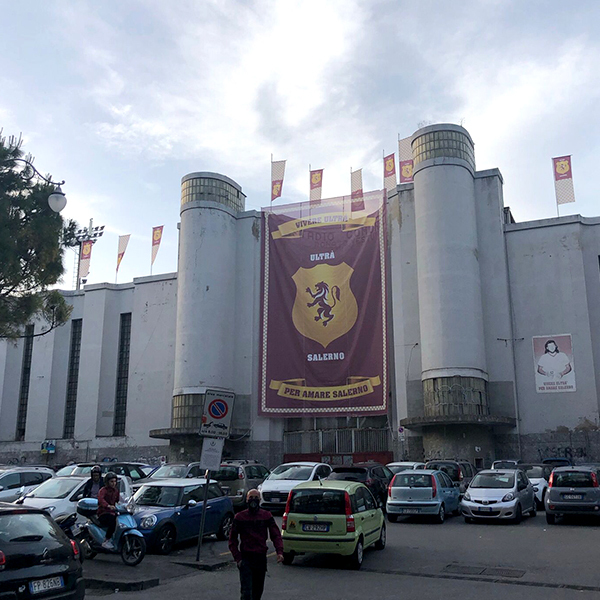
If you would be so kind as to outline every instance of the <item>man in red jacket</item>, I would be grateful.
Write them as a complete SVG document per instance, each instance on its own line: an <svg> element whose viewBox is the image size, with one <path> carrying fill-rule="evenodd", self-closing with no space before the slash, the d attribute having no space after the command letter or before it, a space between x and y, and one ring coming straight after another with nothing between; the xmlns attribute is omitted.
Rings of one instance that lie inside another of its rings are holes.
<svg viewBox="0 0 600 600"><path fill-rule="evenodd" d="M260 508L260 494L255 488L247 493L247 509L237 514L234 520L229 542L229 548L240 570L241 600L260 600L263 592L265 576L267 569L267 539L269 534L276 550L278 563L283 562L283 543L280 531L271 513ZM238 545L238 535L241 541L241 549Z"/></svg>
<svg viewBox="0 0 600 600"><path fill-rule="evenodd" d="M116 505L119 501L120 495L117 483L117 475L113 472L108 472L105 477L105 487L101 488L98 494L98 519L102 527L107 527L105 541L101 544L104 549L111 550L114 548L111 539L116 529L117 512Z"/></svg>

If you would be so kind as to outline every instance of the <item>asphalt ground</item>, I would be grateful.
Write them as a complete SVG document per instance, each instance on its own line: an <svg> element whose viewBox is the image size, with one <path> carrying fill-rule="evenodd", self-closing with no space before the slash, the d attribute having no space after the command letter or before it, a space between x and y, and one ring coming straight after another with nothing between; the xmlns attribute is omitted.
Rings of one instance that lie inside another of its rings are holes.
<svg viewBox="0 0 600 600"><path fill-rule="evenodd" d="M297 558L292 566L277 565L272 551L264 599L285 595L286 600L312 597L318 594L319 599L390 598L404 597L425 600L458 594L466 600L483 597L510 599L598 598L600 593L600 561L597 550L600 533L600 521L572 518L557 525L547 525L543 511L534 518L527 518L519 525L492 522L465 524L461 517L451 517L442 526L417 518L405 518L396 523L388 523L388 544L384 551L367 550L361 572L351 571L339 558L311 555ZM98 556L93 562L101 561L108 580L118 569L133 577L155 576L160 579L158 587L137 592L126 592L127 597L152 600L177 594L179 600L196 597L200 588L204 599L237 597L239 590L237 568L230 562L223 567L223 562L230 560L225 542L207 540L203 547L202 561L220 565L219 570L208 572L198 571L185 563L194 563L195 546L188 544L167 557L150 555L136 568L121 566L117 556ZM88 595L113 593L108 590L88 590ZM92 564L84 567L88 573Z"/></svg>

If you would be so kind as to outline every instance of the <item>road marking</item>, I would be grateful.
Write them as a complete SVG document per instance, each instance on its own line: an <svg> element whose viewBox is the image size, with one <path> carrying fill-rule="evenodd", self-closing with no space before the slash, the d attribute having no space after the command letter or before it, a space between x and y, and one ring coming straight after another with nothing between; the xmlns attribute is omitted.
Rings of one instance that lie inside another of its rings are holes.
<svg viewBox="0 0 600 600"><path fill-rule="evenodd" d="M230 554L230 552L228 551L226 552L220 553L220 556L224 556Z"/></svg>
<svg viewBox="0 0 600 600"><path fill-rule="evenodd" d="M267 557L272 557L276 555L276 552L272 552L272 553L267 555Z"/></svg>

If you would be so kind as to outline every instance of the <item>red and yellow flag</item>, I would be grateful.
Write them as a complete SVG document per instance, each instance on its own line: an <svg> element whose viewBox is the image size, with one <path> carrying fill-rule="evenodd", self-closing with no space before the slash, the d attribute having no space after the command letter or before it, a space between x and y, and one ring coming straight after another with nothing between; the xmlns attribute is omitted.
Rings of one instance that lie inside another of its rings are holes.
<svg viewBox="0 0 600 600"><path fill-rule="evenodd" d="M389 195L396 189L397 182L396 177L395 158L395 154L393 153L383 158L384 164L384 186Z"/></svg>
<svg viewBox="0 0 600 600"><path fill-rule="evenodd" d="M87 276L89 272L93 242L91 239L86 241L82 242L80 249L79 271L78 275L80 279Z"/></svg>
<svg viewBox="0 0 600 600"><path fill-rule="evenodd" d="M162 237L163 231L163 226L159 226L157 227L153 227L152 234L152 251L151 266L154 262L158 252Z"/></svg>
<svg viewBox="0 0 600 600"><path fill-rule="evenodd" d="M355 171L351 171L351 211L354 212L364 210L365 206L363 194L362 169Z"/></svg>
<svg viewBox="0 0 600 600"><path fill-rule="evenodd" d="M413 181L413 169L414 165L412 155L411 138L408 137L398 140L399 153L400 183L408 183Z"/></svg>
<svg viewBox="0 0 600 600"><path fill-rule="evenodd" d="M128 244L130 238L130 234L126 234L128 235L119 236L118 247L117 265L116 270L118 272L120 264L122 260Z"/></svg>
<svg viewBox="0 0 600 600"><path fill-rule="evenodd" d="M271 161L271 202L278 198L282 196L282 191L283 181L285 172L285 168L286 160L280 161Z"/></svg>
<svg viewBox="0 0 600 600"><path fill-rule="evenodd" d="M310 170L310 204L320 204L321 200L322 191L323 169L318 170Z"/></svg>
<svg viewBox="0 0 600 600"><path fill-rule="evenodd" d="M574 190L572 172L571 155L552 158L556 200L557 205L575 202Z"/></svg>

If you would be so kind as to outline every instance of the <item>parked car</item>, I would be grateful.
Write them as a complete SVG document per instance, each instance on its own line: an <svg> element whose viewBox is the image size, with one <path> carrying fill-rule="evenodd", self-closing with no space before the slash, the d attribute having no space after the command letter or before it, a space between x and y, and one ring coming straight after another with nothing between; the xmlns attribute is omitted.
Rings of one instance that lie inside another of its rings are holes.
<svg viewBox="0 0 600 600"><path fill-rule="evenodd" d="M426 463L426 469L431 470L438 470L444 472L451 478L453 482L458 482L461 496L466 490L470 482L477 472L477 469L470 463L466 461L448 460L433 460Z"/></svg>
<svg viewBox="0 0 600 600"><path fill-rule="evenodd" d="M476 519L485 518L508 519L517 524L520 523L524 514L535 517L537 513L534 487L528 479L524 472L519 469L511 469L509 470L483 470L474 477L463 497L460 506L465 522L469 523Z"/></svg>
<svg viewBox="0 0 600 600"><path fill-rule="evenodd" d="M254 460L234 459L223 461L218 471L211 473L212 478L219 482L222 488L230 497L235 508L240 509L246 507L246 498L247 492L251 489L257 489L259 485L263 483L270 471L263 465Z"/></svg>
<svg viewBox="0 0 600 600"><path fill-rule="evenodd" d="M135 494L134 499L136 506L134 517L149 547L162 554L169 554L176 543L189 539L198 537L205 491L206 479L195 478L189 479L176 478L157 481L142 485ZM234 515L232 500L223 491L217 482L211 478L208 489L208 502L205 525L205 535L215 534L219 540L227 540L231 531Z"/></svg>
<svg viewBox="0 0 600 600"><path fill-rule="evenodd" d="M103 475L111 471L118 475L123 475L129 477L133 482L148 477L148 475L159 467L148 465L141 463L115 462L101 462L99 463L82 463L65 467L57 472L57 476L61 477L70 475L79 476L90 476L92 467L97 465L101 468Z"/></svg>
<svg viewBox="0 0 600 600"><path fill-rule="evenodd" d="M546 520L548 524L555 524L557 517L567 514L575 514L600 515L600 502L599 471L593 467L577 467L557 467L551 473L545 500Z"/></svg>
<svg viewBox="0 0 600 600"><path fill-rule="evenodd" d="M493 462L491 468L494 469L509 469L520 468L521 459L504 459L502 460L497 460Z"/></svg>
<svg viewBox="0 0 600 600"><path fill-rule="evenodd" d="M331 472L331 467L325 463L309 462L301 462L295 462L285 463L275 468L258 488L261 495L261 503L264 508L271 510L284 509L289 493L296 485L309 481L313 481L327 478Z"/></svg>
<svg viewBox="0 0 600 600"><path fill-rule="evenodd" d="M349 557L351 566L357 570L362 566L364 550L372 545L381 550L386 546L386 527L383 513L369 489L362 483L347 481L326 480L318 482L308 482L300 484L291 491L287 502L282 524L284 551L284 564L291 564L297 554L313 553L336 554Z"/></svg>
<svg viewBox="0 0 600 600"><path fill-rule="evenodd" d="M54 477L54 473L51 468L46 467L28 466L0 466L0 501L5 502L13 502L22 495L33 490L46 480Z"/></svg>
<svg viewBox="0 0 600 600"><path fill-rule="evenodd" d="M535 464L520 464L519 468L524 471L527 477L534 487L535 492L537 509L541 511L544 507L545 494L547 490L550 477L553 468L551 465Z"/></svg>
<svg viewBox="0 0 600 600"><path fill-rule="evenodd" d="M65 600L79 600L85 598L85 585L83 580L79 549L75 541L69 539L44 511L0 502L0 597L9 599L42 597L46 600L58 599Z"/></svg>
<svg viewBox="0 0 600 600"><path fill-rule="evenodd" d="M551 458L547 458L542 460L543 464L554 466L554 467L559 466L570 466L573 464L571 459L560 457L553 457Z"/></svg>
<svg viewBox="0 0 600 600"><path fill-rule="evenodd" d="M446 473L433 470L411 470L397 473L394 477L388 489L387 512L389 521L396 522L399 516L414 515L429 515L435 517L436 522L443 523L447 514L451 513L458 514L459 510L460 495L458 483L454 483Z"/></svg>
<svg viewBox="0 0 600 600"><path fill-rule="evenodd" d="M48 480L32 491L19 498L16 503L23 505L44 510L49 513L55 518L77 512L77 502L83 498L84 485L89 481L89 477L79 476L70 476L68 477L56 477ZM120 503L125 504L134 496L131 482L128 477L118 476L118 485L120 493ZM84 518L80 518L79 523L84 522Z"/></svg>
<svg viewBox="0 0 600 600"><path fill-rule="evenodd" d="M424 469L426 464L422 462L416 462L404 461L402 462L391 462L386 465L390 470L393 474L403 471L407 470L411 470Z"/></svg>
<svg viewBox="0 0 600 600"><path fill-rule="evenodd" d="M374 495L380 506L385 507L387 496L387 489L394 475L391 470L385 466L375 463L360 463L350 466L339 466L333 467L332 472L329 474L328 479L335 480L357 481L365 484Z"/></svg>
<svg viewBox="0 0 600 600"><path fill-rule="evenodd" d="M194 462L190 463L167 463L154 470L150 475L138 480L134 483L134 488L137 489L142 485L146 483L153 482L158 480L171 479L199 478L204 476L205 470L201 468L200 462Z"/></svg>

